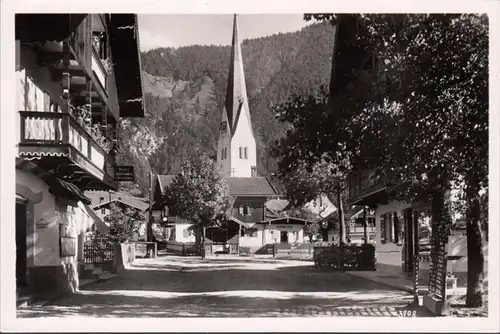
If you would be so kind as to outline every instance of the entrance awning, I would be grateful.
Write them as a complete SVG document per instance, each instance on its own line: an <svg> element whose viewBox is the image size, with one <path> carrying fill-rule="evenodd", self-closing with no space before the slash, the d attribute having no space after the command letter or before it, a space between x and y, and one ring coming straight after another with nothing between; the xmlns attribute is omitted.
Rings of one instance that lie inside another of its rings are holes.
<svg viewBox="0 0 500 334"><path fill-rule="evenodd" d="M75 185L69 182L60 179L51 175L47 174L42 176L41 176L44 181L49 187L51 193L55 195L63 198L67 198L76 201L80 201L84 204L91 205L91 200L83 194L83 192Z"/></svg>
<svg viewBox="0 0 500 334"><path fill-rule="evenodd" d="M232 216L232 217L229 218L229 220L238 224L246 228L251 228L256 225L254 224L256 223L246 223Z"/></svg>

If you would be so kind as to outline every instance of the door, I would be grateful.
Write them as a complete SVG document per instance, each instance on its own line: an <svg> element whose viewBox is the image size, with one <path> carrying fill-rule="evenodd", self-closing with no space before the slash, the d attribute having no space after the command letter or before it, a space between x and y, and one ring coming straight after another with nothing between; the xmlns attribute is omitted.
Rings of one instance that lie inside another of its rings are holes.
<svg viewBox="0 0 500 334"><path fill-rule="evenodd" d="M280 234L280 242L283 243L288 243L288 232L284 231L281 231Z"/></svg>
<svg viewBox="0 0 500 334"><path fill-rule="evenodd" d="M27 283L27 276L26 272L27 262L27 253L26 230L26 204L17 202L16 205L16 287L26 287Z"/></svg>

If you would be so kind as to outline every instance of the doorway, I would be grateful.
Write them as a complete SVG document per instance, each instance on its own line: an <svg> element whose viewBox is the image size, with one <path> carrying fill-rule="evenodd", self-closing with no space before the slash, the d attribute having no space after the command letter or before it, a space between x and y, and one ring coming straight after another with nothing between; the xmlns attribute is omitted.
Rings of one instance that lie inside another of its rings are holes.
<svg viewBox="0 0 500 334"><path fill-rule="evenodd" d="M288 232L284 231L281 231L280 234L280 242L283 243L288 243Z"/></svg>
<svg viewBox="0 0 500 334"><path fill-rule="evenodd" d="M27 248L26 221L27 217L26 208L26 203L24 202L16 201L16 268L16 287L22 288L27 286Z"/></svg>

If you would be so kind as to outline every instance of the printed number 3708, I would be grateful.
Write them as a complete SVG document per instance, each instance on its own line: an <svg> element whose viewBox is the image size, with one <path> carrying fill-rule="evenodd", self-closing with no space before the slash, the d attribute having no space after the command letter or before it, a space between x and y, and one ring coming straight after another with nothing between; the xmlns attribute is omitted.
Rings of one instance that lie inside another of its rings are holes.
<svg viewBox="0 0 500 334"><path fill-rule="evenodd" d="M402 311L398 311L398 315L401 317L415 317L416 315L416 311L414 310L406 310Z"/></svg>

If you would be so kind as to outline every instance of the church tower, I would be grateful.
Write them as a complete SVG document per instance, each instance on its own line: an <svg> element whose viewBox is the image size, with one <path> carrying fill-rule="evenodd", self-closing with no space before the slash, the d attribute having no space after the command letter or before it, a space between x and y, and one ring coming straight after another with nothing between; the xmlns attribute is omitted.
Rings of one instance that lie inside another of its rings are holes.
<svg viewBox="0 0 500 334"><path fill-rule="evenodd" d="M218 144L217 162L221 165L225 176L230 177L249 177L256 176L256 141L253 132L246 89L241 50L238 32L237 16L234 14L233 35L227 89L223 111Z"/></svg>

